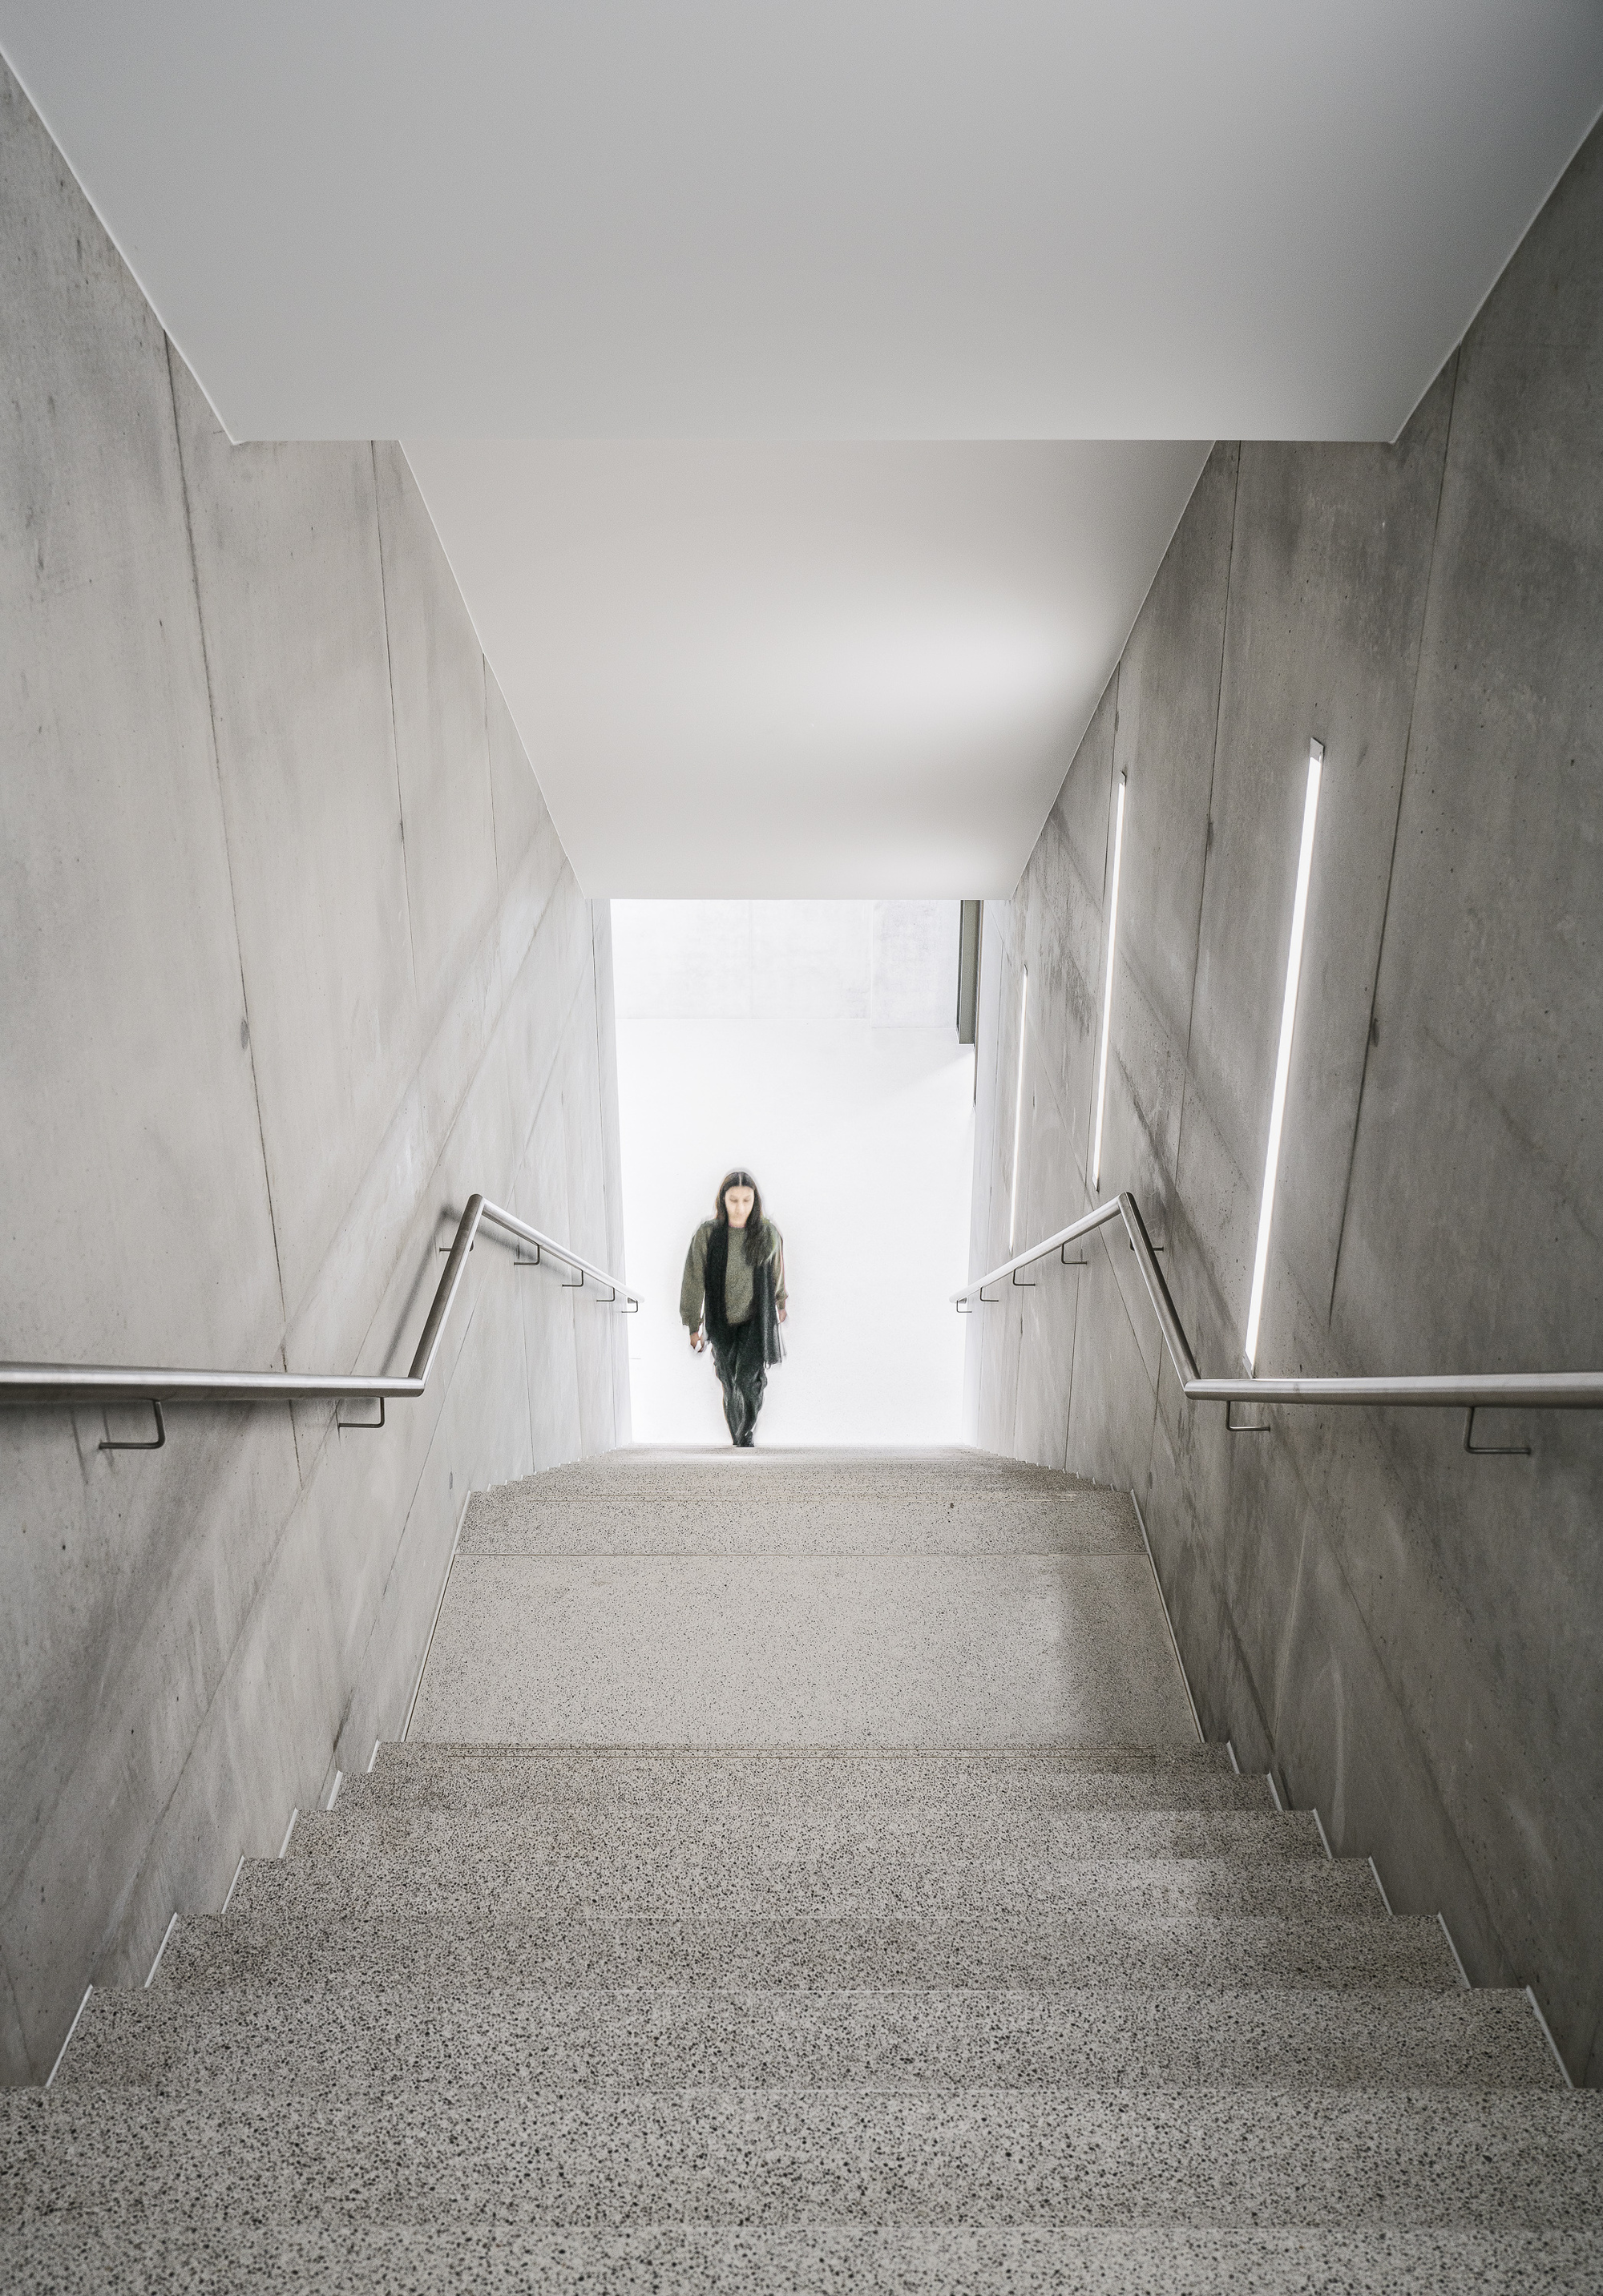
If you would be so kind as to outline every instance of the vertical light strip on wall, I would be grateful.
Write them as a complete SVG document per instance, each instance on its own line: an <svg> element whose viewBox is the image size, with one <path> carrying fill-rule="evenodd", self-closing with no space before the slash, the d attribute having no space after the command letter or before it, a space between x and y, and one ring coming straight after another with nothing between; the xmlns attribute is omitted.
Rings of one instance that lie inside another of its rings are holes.
<svg viewBox="0 0 1603 2296"><path fill-rule="evenodd" d="M1010 1197L1009 1225L1009 1253L1013 1249L1015 1232L1018 1193L1019 1162L1022 1137L1022 1114L1028 992L1028 974L1026 967L1023 974L1019 1022L1019 1042L1015 1097L1015 1117Z"/></svg>
<svg viewBox="0 0 1603 2296"><path fill-rule="evenodd" d="M1249 1373L1254 1366L1275 1197L1298 990L1324 750L1321 742L1311 740L1304 809L1258 1230L1244 1351Z"/></svg>
<svg viewBox="0 0 1603 2296"><path fill-rule="evenodd" d="M1112 890L1109 912L1108 947L1106 972L1097 1090L1091 1182L1093 1188L1099 1185L1118 916L1126 792L1126 776L1121 775L1117 791Z"/></svg>

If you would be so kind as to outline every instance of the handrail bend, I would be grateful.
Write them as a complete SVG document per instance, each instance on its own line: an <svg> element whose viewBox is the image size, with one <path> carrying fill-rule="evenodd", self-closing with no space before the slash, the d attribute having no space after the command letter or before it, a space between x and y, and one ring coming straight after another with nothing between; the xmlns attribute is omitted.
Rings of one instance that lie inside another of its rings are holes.
<svg viewBox="0 0 1603 2296"><path fill-rule="evenodd" d="M547 1256L608 1288L612 1298L598 1303L636 1313L640 1299L619 1280L475 1192L466 1201L408 1372L404 1376L229 1371L162 1367L0 1363L0 1404L61 1405L117 1398L153 1404L218 1402L251 1404L321 1399L410 1400L423 1394L445 1326L465 1275L468 1256L481 1224L496 1227L536 1249L537 1259Z"/></svg>
<svg viewBox="0 0 1603 2296"><path fill-rule="evenodd" d="M1476 1410L1489 1406L1588 1409L1603 1408L1603 1372L1515 1373L1212 1379L1202 1377L1135 1200L1127 1191L950 1296L959 1313L999 1302L984 1299L985 1289L1048 1257L1115 1220L1122 1222L1152 1302L1172 1367L1187 1399L1226 1405L1246 1402L1331 1406L1393 1405ZM1467 1427L1466 1448L1474 1447ZM1262 1431L1234 1427L1232 1432Z"/></svg>

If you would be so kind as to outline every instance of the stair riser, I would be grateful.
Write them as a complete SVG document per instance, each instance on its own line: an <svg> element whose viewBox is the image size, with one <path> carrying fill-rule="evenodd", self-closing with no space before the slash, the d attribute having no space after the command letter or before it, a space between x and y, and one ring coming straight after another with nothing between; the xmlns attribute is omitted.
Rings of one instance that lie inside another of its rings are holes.
<svg viewBox="0 0 1603 2296"><path fill-rule="evenodd" d="M450 1792L504 1783L511 1791L544 1781L581 1798L654 1788L678 1777L689 1788L792 1795L813 1791L875 1796L889 1794L898 1782L910 1800L941 1799L948 1792L1030 1792L1057 1780L1234 1776L1226 1746L1196 1742L1139 1747L1059 1745L1008 1750L841 1748L827 1750L570 1748L383 1741L378 1746L373 1773L350 1779L348 1784Z"/></svg>
<svg viewBox="0 0 1603 2296"><path fill-rule="evenodd" d="M1603 2112L1566 2095L1264 2095L1204 2089L1130 2097L1081 2091L967 2091L952 2097L708 2091L674 2097L540 2091L466 2104L429 2098L391 2108L284 2096L251 2104L180 2104L147 2094L136 2115L120 2092L0 2100L0 2143L8 2156L0 2222L73 2212L101 2220L180 2211L188 2225L298 2220L308 2208L375 2225L435 2221L571 2224L1235 2226L1257 2219L1345 2228L1381 2225L1603 2229Z"/></svg>
<svg viewBox="0 0 1603 2296"><path fill-rule="evenodd" d="M1266 2229L1245 2232L1038 2230L777 2231L659 2226L630 2233L407 2226L389 2231L366 2226L212 2226L201 2278L185 2234L166 2226L123 2222L109 2231L71 2219L0 2235L0 2284L68 2296L170 2296L177 2287L246 2296L301 2288L339 2290L342 2296L459 2296L462 2290L514 2296L1443 2296L1448 2290L1485 2296L1597 2296L1596 2240L1591 2233L1328 2232Z"/></svg>
<svg viewBox="0 0 1603 2296"><path fill-rule="evenodd" d="M625 1911L652 1918L767 1918L962 1915L969 1918L1172 1918L1386 1920L1369 1868L1292 1860L1271 1861L1254 1870L1221 1860L1086 1861L1047 1880L1032 1871L962 1876L876 1872L862 1866L772 1871L682 1869L640 1878L629 1868L458 1864L396 1861L385 1866L322 1857L247 1862L236 1885L230 1910L387 1920L399 1912L436 1919L455 1910L500 1918L542 1916L560 1905L604 1916Z"/></svg>
<svg viewBox="0 0 1603 2296"><path fill-rule="evenodd" d="M220 2095L335 2088L394 2095L399 2083L468 2096L498 2087L1006 2087L1056 2084L1086 2087L1559 2087L1559 2076L1523 1995L1483 1995L1033 1996L1015 1994L867 1995L526 1994L434 2001L419 2015L393 1998L320 1987L314 2000L256 1992L233 2004L226 2019L181 1992L96 1994L58 2078L58 2085L137 2085Z"/></svg>
<svg viewBox="0 0 1603 2296"><path fill-rule="evenodd" d="M906 1834L930 1828L952 1835L991 1823L1052 1822L1078 1813L1199 1815L1226 1810L1263 1816L1274 1809L1265 1779L1208 1772L1160 1775L1053 1775L991 1778L973 1774L940 1780L898 1781L890 1764L861 1775L740 1775L710 1764L684 1774L665 1766L655 1772L621 1765L609 1774L582 1774L572 1766L456 1780L399 1779L386 1772L350 1778L341 1791L340 1818L456 1808L481 1823L517 1817L586 1824L706 1824L714 1816L797 1828L851 1825Z"/></svg>
<svg viewBox="0 0 1603 2296"><path fill-rule="evenodd" d="M516 1493L476 1497L463 1528L464 1554L842 1554L931 1553L1139 1554L1143 1550L1132 1507L1123 1496L1091 1490L1073 1501L1024 1491L944 1496L936 1493L831 1498L796 1491L780 1506L767 1502L756 1509L746 1495L706 1492L691 1500L640 1495L535 1500Z"/></svg>
<svg viewBox="0 0 1603 2296"><path fill-rule="evenodd" d="M1272 1869L1199 1890L1104 1885L1076 1873L1061 1887L1028 1874L996 1874L967 1878L853 1875L799 1870L764 1876L730 1870L628 1878L619 1867L555 1864L521 1872L423 1871L402 1863L390 1869L338 1868L316 1861L261 1861L242 1874L229 1913L325 1923L341 1920L384 1924L401 1914L410 1920L537 1922L551 1918L706 1921L982 1919L1081 1921L1204 1918L1221 1924L1256 1919L1354 1919L1366 1927L1385 1925L1378 1899L1354 1909L1350 1888L1338 1893L1324 1867L1288 1868L1309 1883L1305 1891L1277 1886Z"/></svg>
<svg viewBox="0 0 1603 2296"><path fill-rule="evenodd" d="M867 1819L848 1834L837 1824L816 1825L711 1811L699 1823L621 1813L610 1824L604 1814L577 1812L543 1822L540 1816L441 1814L347 1826L338 1817L309 1823L298 1852L300 1862L398 1862L468 1861L485 1872L553 1862L606 1870L621 1866L641 1885L688 1870L731 1876L840 1867L870 1888L875 1874L983 1887L1013 1873L1047 1884L1088 1861L1109 1864L1132 1859L1220 1859L1238 1861L1250 1871L1274 1863L1329 1863L1311 1814L1280 1817L1238 1812L1191 1813L1066 1811L1050 1817L995 1816L989 1823L947 1828L933 1817L889 1818L878 1837Z"/></svg>
<svg viewBox="0 0 1603 2296"><path fill-rule="evenodd" d="M1082 1989L1099 1987L1336 1989L1397 1986L1457 1991L1460 1981L1438 1925L1421 1922L1053 1922L1032 1919L626 1921L610 1924L572 1916L473 1923L446 1919L363 1923L341 1916L246 1917L234 1914L178 1924L156 1982L210 1988L345 1975L380 1988L864 1988Z"/></svg>

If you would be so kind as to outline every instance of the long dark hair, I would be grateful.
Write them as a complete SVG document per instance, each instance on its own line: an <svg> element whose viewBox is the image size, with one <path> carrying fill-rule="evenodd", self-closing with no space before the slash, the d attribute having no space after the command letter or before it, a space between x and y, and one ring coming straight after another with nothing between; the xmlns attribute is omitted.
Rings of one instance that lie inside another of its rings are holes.
<svg viewBox="0 0 1603 2296"><path fill-rule="evenodd" d="M758 1266L764 1256L762 1249L763 1210L760 1192L752 1175L742 1168L727 1172L718 1189L715 1205L715 1224L727 1226L728 1223L726 1198L730 1188L739 1186L751 1188L753 1195L752 1208L744 1229L743 1238L744 1256L748 1266Z"/></svg>

